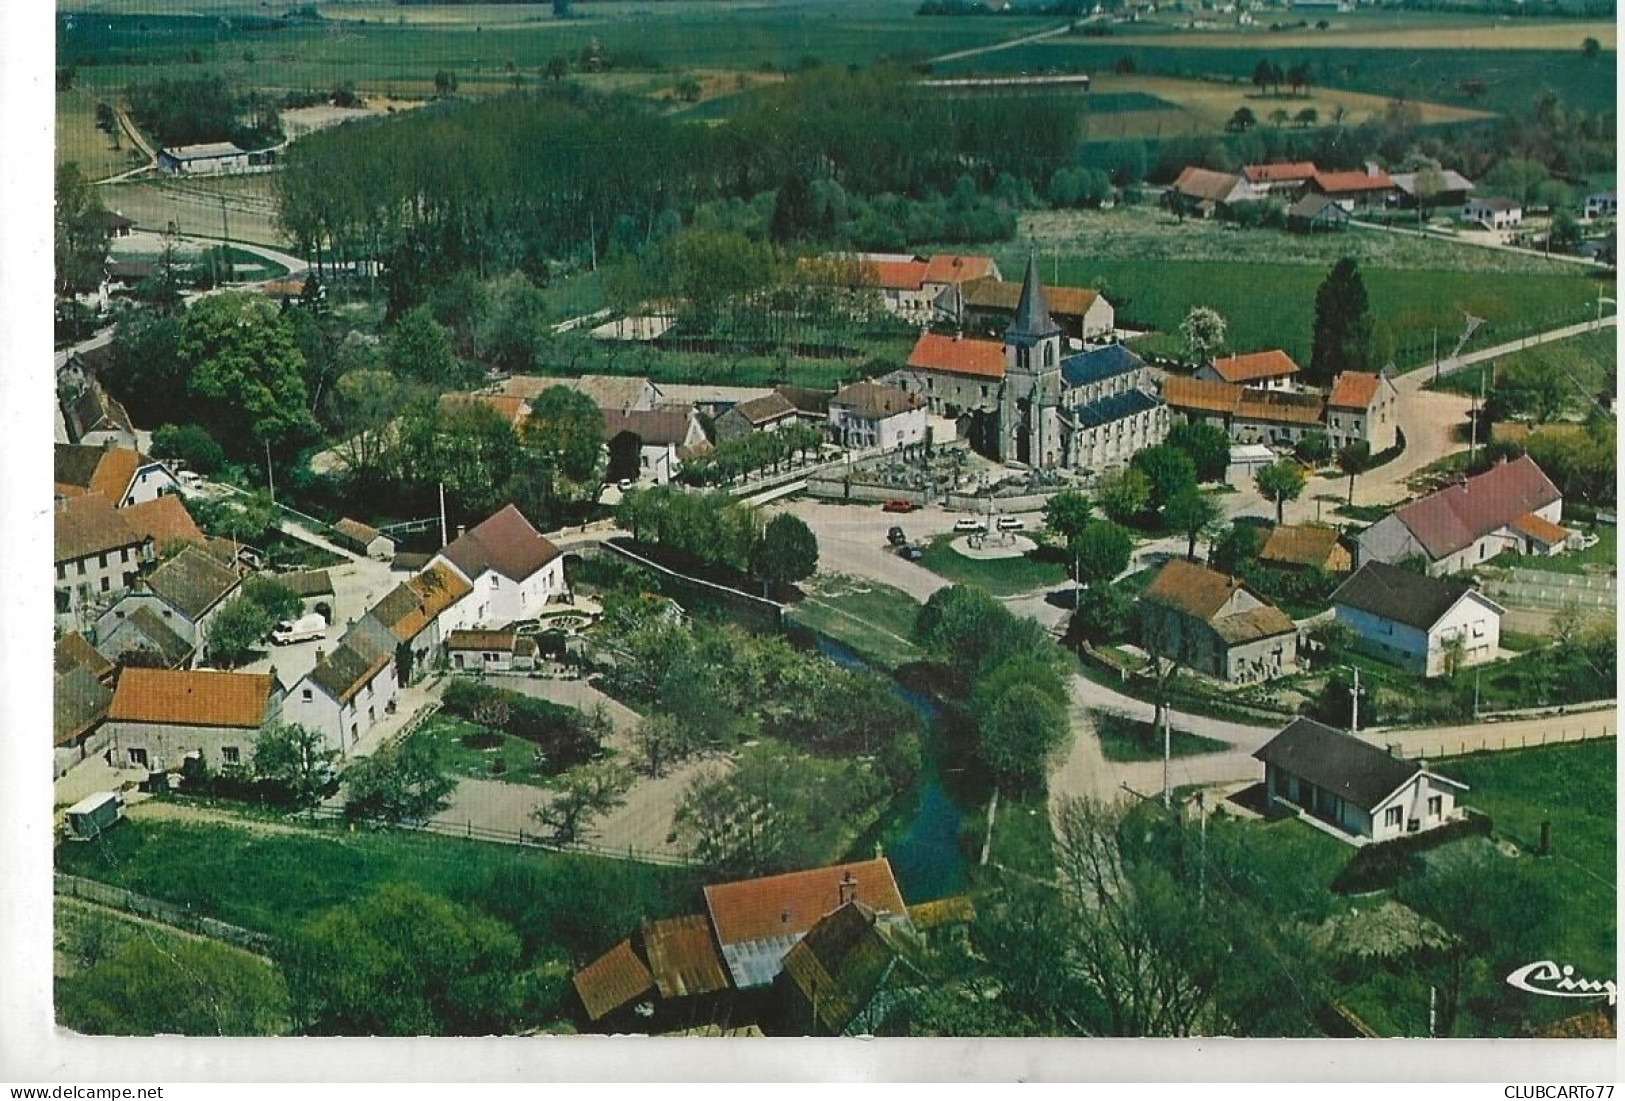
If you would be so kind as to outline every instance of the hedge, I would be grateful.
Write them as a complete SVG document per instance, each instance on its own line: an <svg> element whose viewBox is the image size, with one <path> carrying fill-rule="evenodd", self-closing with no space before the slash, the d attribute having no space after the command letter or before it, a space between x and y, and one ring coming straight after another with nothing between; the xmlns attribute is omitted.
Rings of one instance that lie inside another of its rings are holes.
<svg viewBox="0 0 1625 1101"><path fill-rule="evenodd" d="M1399 881L1421 871L1418 854L1444 844L1471 836L1489 836L1494 822L1488 815L1472 811L1465 817L1434 829L1364 846L1358 850L1332 883L1333 892L1344 894L1362 893L1390 888Z"/></svg>
<svg viewBox="0 0 1625 1101"><path fill-rule="evenodd" d="M473 722L479 722L477 715L487 704L500 703L506 706L506 716L497 728L504 733L534 743L546 754L550 768L561 770L592 759L600 752L601 742L583 714L576 709L533 698L467 678L459 677L451 679L442 697L442 708L449 714Z"/></svg>

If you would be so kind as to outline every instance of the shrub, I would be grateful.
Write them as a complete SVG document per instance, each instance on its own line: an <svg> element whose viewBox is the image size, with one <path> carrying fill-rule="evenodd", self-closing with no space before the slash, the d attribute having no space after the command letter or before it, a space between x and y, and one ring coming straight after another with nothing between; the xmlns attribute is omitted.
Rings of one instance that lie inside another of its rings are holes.
<svg viewBox="0 0 1625 1101"><path fill-rule="evenodd" d="M1488 815L1475 812L1465 817L1434 829L1364 846L1358 850L1332 883L1333 891L1344 894L1361 893L1391 888L1401 880L1420 871L1420 853L1450 842L1474 836L1489 836L1494 822Z"/></svg>

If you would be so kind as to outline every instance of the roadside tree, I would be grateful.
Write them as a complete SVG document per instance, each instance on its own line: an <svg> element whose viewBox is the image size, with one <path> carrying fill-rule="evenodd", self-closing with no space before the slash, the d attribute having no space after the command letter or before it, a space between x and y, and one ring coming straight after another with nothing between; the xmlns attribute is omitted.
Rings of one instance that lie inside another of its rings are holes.
<svg viewBox="0 0 1625 1101"><path fill-rule="evenodd" d="M297 724L278 724L263 732L256 742L253 755L253 770L256 776L279 788L293 807L302 808L314 806L318 801L339 752L328 748L323 734Z"/></svg>
<svg viewBox="0 0 1625 1101"><path fill-rule="evenodd" d="M1280 459L1259 469L1255 477L1257 488L1262 495L1275 503L1277 524L1282 523L1284 516L1284 503L1289 500L1296 500L1302 493L1307 481L1307 477L1301 465L1290 459Z"/></svg>

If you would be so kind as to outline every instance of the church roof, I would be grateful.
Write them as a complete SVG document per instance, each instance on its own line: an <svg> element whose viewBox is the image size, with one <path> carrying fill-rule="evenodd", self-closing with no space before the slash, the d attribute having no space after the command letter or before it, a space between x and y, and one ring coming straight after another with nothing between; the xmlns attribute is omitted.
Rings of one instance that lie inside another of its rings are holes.
<svg viewBox="0 0 1625 1101"><path fill-rule="evenodd" d="M1138 389L1132 389L1122 393L1109 396L1098 401L1079 407L1074 414L1080 427L1093 428L1153 409L1162 404L1158 399Z"/></svg>
<svg viewBox="0 0 1625 1101"><path fill-rule="evenodd" d="M1143 360L1124 345L1113 344L1076 354L1063 359L1060 365L1063 379L1068 387L1079 387L1131 372L1145 366Z"/></svg>
<svg viewBox="0 0 1625 1101"><path fill-rule="evenodd" d="M1058 334L1060 330L1050 314L1039 275L1036 252L1030 252L1028 264L1015 314L1006 333L1007 342L1027 343Z"/></svg>

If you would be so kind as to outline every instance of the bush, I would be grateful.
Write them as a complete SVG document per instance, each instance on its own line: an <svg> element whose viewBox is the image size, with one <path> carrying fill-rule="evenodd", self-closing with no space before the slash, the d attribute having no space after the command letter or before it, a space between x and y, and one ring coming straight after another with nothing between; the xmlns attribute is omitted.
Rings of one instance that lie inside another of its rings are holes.
<svg viewBox="0 0 1625 1101"><path fill-rule="evenodd" d="M1488 836L1493 830L1490 816L1475 812L1466 817L1431 830L1365 846L1357 850L1354 856L1333 881L1332 888L1336 893L1349 894L1388 889L1421 870L1419 854L1449 842L1475 836Z"/></svg>
<svg viewBox="0 0 1625 1101"><path fill-rule="evenodd" d="M559 771L592 759L598 753L601 743L585 716L575 709L532 698L466 678L452 678L442 698L442 707L448 714L472 722L485 723L483 716L498 715L495 728L502 733L531 742L546 755L549 772ZM469 741L469 735L463 741L472 748L488 748Z"/></svg>

